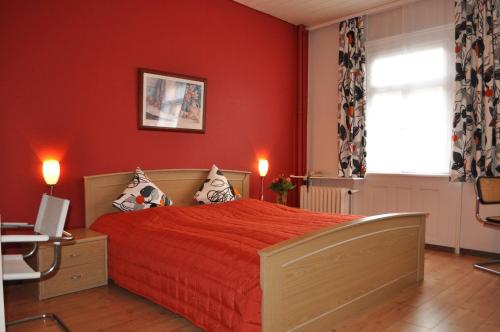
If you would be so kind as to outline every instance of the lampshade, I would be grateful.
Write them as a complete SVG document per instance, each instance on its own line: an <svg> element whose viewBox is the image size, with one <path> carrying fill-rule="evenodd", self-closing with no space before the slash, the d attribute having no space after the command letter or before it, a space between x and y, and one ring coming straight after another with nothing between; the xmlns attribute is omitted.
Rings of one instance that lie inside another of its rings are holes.
<svg viewBox="0 0 500 332"><path fill-rule="evenodd" d="M269 165L268 160L263 159L259 159L259 173L262 177L266 176L268 171Z"/></svg>
<svg viewBox="0 0 500 332"><path fill-rule="evenodd" d="M55 185L57 182L59 178L60 174L60 166L58 161L56 160L47 160L43 162L43 174L45 181L48 185Z"/></svg>

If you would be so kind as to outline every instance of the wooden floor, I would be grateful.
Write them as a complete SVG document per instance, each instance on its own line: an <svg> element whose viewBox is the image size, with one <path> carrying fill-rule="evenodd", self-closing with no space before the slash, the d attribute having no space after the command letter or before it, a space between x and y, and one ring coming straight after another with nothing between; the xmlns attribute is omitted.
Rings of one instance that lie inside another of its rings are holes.
<svg viewBox="0 0 500 332"><path fill-rule="evenodd" d="M346 322L339 328L331 330L336 332L359 331L463 331L500 332L500 277L472 269L472 264L479 259L468 256L457 256L453 254L435 251L427 251L425 279L423 283L407 290ZM186 320L164 309L130 293L116 286L102 287L39 302L20 285L6 287L6 319L11 320L43 312L56 312L73 331L165 331L188 332L201 331ZM52 323L40 321L8 328L8 331L59 331Z"/></svg>

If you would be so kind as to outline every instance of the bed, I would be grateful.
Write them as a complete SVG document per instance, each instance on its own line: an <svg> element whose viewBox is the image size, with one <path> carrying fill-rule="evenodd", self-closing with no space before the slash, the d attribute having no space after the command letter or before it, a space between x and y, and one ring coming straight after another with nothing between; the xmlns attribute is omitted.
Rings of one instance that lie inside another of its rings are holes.
<svg viewBox="0 0 500 332"><path fill-rule="evenodd" d="M162 292L173 292L179 297L188 297L175 282L182 282L182 276L172 276L166 285L153 277L161 272L154 272L149 279L140 269L119 269L118 258L114 264L110 256L110 268L125 287L136 293L165 306L169 309L185 315L196 324L211 331L330 331L343 320L412 284L419 282L423 277L425 221L426 215L421 213L404 213L373 216L340 222L328 221L332 218L321 214L309 213L310 224L330 222L326 227L312 227L313 231L293 236L285 235L284 240L262 248L262 242L253 246L260 250L241 260L232 261L232 265L240 265L245 259L257 267L248 269L249 278L240 293L244 303L220 291L216 283L225 284L226 280L207 275L206 279L214 279L208 288L197 287L214 298L218 298L227 308L221 311L202 299L192 300L222 321L230 323L219 325L215 322L199 321L196 308L175 307L162 298ZM167 247L158 247L158 232L163 224L155 221L158 214L169 214L202 215L206 209L217 210L223 220L227 210L238 211L254 209L250 214L267 219L266 215L259 215L259 211L270 210L282 216L300 213L291 219L304 218L303 211L252 200L230 203L225 207L207 207L185 208L192 204L192 197L206 177L209 170L157 170L145 172L149 178L174 201L175 206L152 209L146 213L152 221L148 229L132 231L132 227L138 227L135 221L137 212L127 213L127 226L130 231L119 240L118 234L110 236L110 250L130 252L138 242L133 236L136 231L139 236L143 257L152 255L156 252L168 252ZM115 211L110 202L120 193L130 180L134 173L116 173L84 177L86 226L90 228L99 217L119 220L118 213L106 215ZM224 171L224 174L243 198L248 198L250 173L241 171ZM180 224L177 233L181 243L198 243L198 237L208 238L207 244L213 236L201 231L192 225L187 232L184 224ZM151 261L138 259L138 266L154 271L161 265L176 258L174 254L163 261L156 259ZM246 314L245 322L230 324L236 320L231 314L232 309ZM135 279L130 285L145 285L146 291L127 286L126 278ZM192 257L186 256L186 261L197 260L195 252ZM199 268L194 274L203 276L203 268ZM147 251L147 243L151 243L151 252ZM215 222L205 227L217 227ZM166 240L161 246L167 246L170 242ZM118 275L126 270L127 276ZM245 306L235 309L230 306ZM263 236L268 234L262 229Z"/></svg>

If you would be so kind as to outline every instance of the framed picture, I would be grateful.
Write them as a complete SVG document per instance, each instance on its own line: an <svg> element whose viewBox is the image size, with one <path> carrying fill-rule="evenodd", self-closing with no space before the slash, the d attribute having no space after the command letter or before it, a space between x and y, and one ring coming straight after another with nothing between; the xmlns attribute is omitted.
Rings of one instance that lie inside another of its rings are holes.
<svg viewBox="0 0 500 332"><path fill-rule="evenodd" d="M139 129L167 130L204 133L206 120L206 101L207 79L146 69L139 69L139 92L138 125Z"/></svg>

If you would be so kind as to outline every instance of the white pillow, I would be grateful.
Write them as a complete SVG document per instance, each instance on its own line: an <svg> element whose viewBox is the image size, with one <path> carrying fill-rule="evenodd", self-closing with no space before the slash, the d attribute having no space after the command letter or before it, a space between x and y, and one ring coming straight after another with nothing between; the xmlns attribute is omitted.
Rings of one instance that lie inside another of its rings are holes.
<svg viewBox="0 0 500 332"><path fill-rule="evenodd" d="M125 190L118 197L113 203L113 206L123 211L132 211L161 206L171 206L173 203L144 173L139 167L137 167L133 178Z"/></svg>
<svg viewBox="0 0 500 332"><path fill-rule="evenodd" d="M221 203L236 200L237 196L233 187L217 166L213 165L204 183L194 197L195 201L201 204L206 204Z"/></svg>

